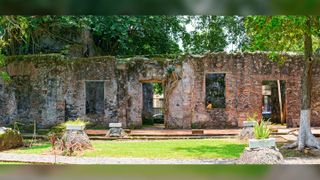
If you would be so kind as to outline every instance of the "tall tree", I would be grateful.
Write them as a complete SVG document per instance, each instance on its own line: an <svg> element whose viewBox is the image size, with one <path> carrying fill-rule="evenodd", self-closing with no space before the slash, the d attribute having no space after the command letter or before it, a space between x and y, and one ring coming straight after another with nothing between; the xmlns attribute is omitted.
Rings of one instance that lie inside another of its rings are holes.
<svg viewBox="0 0 320 180"><path fill-rule="evenodd" d="M5 64L5 48L12 45L13 43L14 42L23 41L26 34L27 22L25 18L21 16L0 16L0 67L4 66ZM0 77L5 80L10 80L9 76L6 72L2 71L0 71ZM6 38L9 37L11 38Z"/></svg>
<svg viewBox="0 0 320 180"><path fill-rule="evenodd" d="M313 46L319 46L320 32L319 24L320 20L319 16L251 16L246 18L245 24L247 33L250 39L250 43L247 48L251 50L257 50L270 51L270 57L280 63L286 60L279 52L284 52L291 51L304 53L304 65L303 74L301 80L301 106L300 121L299 134L297 140L298 141L286 147L291 148L298 147L299 150L303 150L306 147L312 147L320 149L320 142L311 132L310 123L311 111L312 65L317 58L313 52Z"/></svg>
<svg viewBox="0 0 320 180"><path fill-rule="evenodd" d="M92 36L94 45L101 50L99 55L126 55L165 54L178 53L180 52L177 40L186 31L179 16L3 16L0 22L0 29L2 29L3 39L9 42L4 48L4 52L8 55L19 54L56 53L62 52L64 48L73 45L81 44L81 34L83 30L88 30ZM23 25L24 31L19 31L19 26Z"/></svg>
<svg viewBox="0 0 320 180"><path fill-rule="evenodd" d="M71 46L82 45L81 33L89 31L92 36L92 43L96 48L96 55L143 55L166 54L175 54L183 52L199 54L209 51L223 51L228 45L232 45L233 50L240 49L245 41L244 37L244 32L243 17L235 16L210 16L206 15L198 16L93 16L4 16L0 17L0 34L3 40L7 42L3 48L3 52L7 55L49 53L61 53L68 52ZM194 30L187 32L186 26L191 24Z"/></svg>
<svg viewBox="0 0 320 180"><path fill-rule="evenodd" d="M191 24L194 29L183 37L183 46L185 51L191 53L200 54L209 51L213 52L224 51L227 46L230 45L232 46L231 51L240 50L246 41L245 37L244 21L244 17L234 16L218 16L202 15L200 16L188 16L186 19L185 24Z"/></svg>

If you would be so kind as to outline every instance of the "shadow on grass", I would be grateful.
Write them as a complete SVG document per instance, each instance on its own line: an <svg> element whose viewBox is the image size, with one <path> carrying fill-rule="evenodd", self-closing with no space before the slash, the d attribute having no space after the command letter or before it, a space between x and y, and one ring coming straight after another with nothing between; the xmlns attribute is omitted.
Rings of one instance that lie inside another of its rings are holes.
<svg viewBox="0 0 320 180"><path fill-rule="evenodd" d="M207 156L211 157L213 155L217 157L226 158L236 158L240 157L241 154L245 148L245 145L241 144L224 144L226 145L212 146L202 145L200 146L187 148L181 147L174 149L178 151L183 151L187 153L194 154L199 154L199 156Z"/></svg>

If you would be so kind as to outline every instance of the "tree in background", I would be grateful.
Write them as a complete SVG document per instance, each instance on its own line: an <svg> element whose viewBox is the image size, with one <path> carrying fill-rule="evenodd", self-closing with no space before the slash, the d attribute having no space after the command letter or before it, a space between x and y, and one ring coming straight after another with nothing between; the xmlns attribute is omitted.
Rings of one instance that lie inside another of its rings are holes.
<svg viewBox="0 0 320 180"><path fill-rule="evenodd" d="M243 18L235 16L135 16L1 16L0 28L1 39L7 42L3 48L3 53L7 55L50 53L64 53L70 50L70 46L83 48L83 56L86 56L86 50L91 49L93 55L105 55L122 56L145 55L168 54L179 54L183 52L197 54L209 51L223 51L228 45L232 44L237 49L241 49L244 31ZM189 32L185 29L187 24L192 24L196 30ZM89 32L91 40L86 40L85 32ZM90 48L82 47L85 42Z"/></svg>
<svg viewBox="0 0 320 180"><path fill-rule="evenodd" d="M224 51L228 45L233 47L229 48L234 51L241 50L244 44L246 43L244 23L244 18L237 16L215 16L204 15L200 16L188 16L185 24L193 24L194 30L189 33L185 34L185 37L183 37L183 43L185 52L189 53L200 54L208 51L213 52Z"/></svg>
<svg viewBox="0 0 320 180"><path fill-rule="evenodd" d="M9 55L20 54L30 54L59 52L62 48L58 46L65 45L81 45L81 34L84 30L88 30L92 36L95 46L100 48L101 55L130 55L157 54L178 53L179 49L176 40L184 30L180 23L179 18L175 16L28 16L24 17L20 16L4 16L5 21L1 21L0 25L4 31L3 39L12 41L6 45L5 53ZM26 26L24 35L18 32L12 26L19 26L19 22L14 19L26 19Z"/></svg>
<svg viewBox="0 0 320 180"><path fill-rule="evenodd" d="M253 51L259 50L266 51L271 51L270 57L279 63L283 63L285 60L285 56L280 53L290 51L300 53L304 52L304 67L301 84L301 105L300 122L299 133L297 142L286 147L291 148L298 147L298 150L302 150L306 147L311 147L320 149L320 141L311 133L310 122L311 110L312 66L314 61L318 60L318 56L314 55L313 47L319 47L320 33L320 16L251 16L246 18L245 25L250 42L246 48Z"/></svg>
<svg viewBox="0 0 320 180"><path fill-rule="evenodd" d="M6 47L10 46L14 41L23 41L26 34L27 22L26 18L21 16L0 16L0 67L4 66L5 64L5 51ZM0 71L0 77L5 80L9 80L10 79L9 75L5 72L4 71ZM10 37L11 38L6 38L6 37Z"/></svg>

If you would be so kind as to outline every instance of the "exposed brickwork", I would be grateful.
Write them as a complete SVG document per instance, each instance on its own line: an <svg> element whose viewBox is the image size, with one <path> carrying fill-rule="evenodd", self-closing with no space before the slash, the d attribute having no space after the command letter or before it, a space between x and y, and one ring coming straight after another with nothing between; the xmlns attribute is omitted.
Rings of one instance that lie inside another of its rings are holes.
<svg viewBox="0 0 320 180"><path fill-rule="evenodd" d="M197 57L188 56L178 60L160 59L134 58L127 62L120 61L112 57L101 57L82 59L66 59L66 57L57 57L49 55L41 56L28 56L10 57L12 62L5 68L12 77L12 82L1 83L0 96L0 102L1 124L9 124L16 120L26 123L30 123L35 119L40 127L49 127L71 118L81 117L90 121L95 125L106 128L109 122L121 122L125 128L139 128L142 124L141 114L143 109L142 88L142 82L165 82L167 65L173 65L179 78L171 90L169 84L164 84L165 90L165 126L172 129L183 128L221 128L242 126L242 122L246 119L246 113L261 112L262 100L262 80L285 80L286 84L287 123L289 127L297 127L300 117L301 75L303 67L302 56L288 56L286 63L280 65L269 60L266 54L260 53L230 54L218 53ZM225 91L226 99L226 108L215 108L210 110L206 109L205 98L205 73L224 73L226 87ZM100 81L104 82L104 114L98 115L86 115L85 81ZM23 87L31 86L30 97L30 109L26 116L22 116L17 111L16 77L27 77L29 81L24 81ZM320 65L315 63L314 70L312 96L312 126L320 126Z"/></svg>
<svg viewBox="0 0 320 180"><path fill-rule="evenodd" d="M172 107L168 109L175 109L175 112L179 111L179 113L175 113L166 120L168 121L174 120L175 122L190 119L189 113L191 112L191 126L199 128L214 128L237 127L242 125L242 121L246 119L246 113L261 112L262 100L262 81L267 80L285 80L287 84L286 94L287 112L287 122L290 127L295 127L298 125L300 109L300 77L303 66L301 62L301 57L297 56L288 57L287 63L280 65L270 61L265 54L245 54L229 55L222 53L217 54L212 54L199 58L192 58L188 61L185 61L182 68L192 66L192 70L183 71L184 78L192 79L193 82L186 81L185 85L183 80L179 83L176 91L180 91L179 88L184 87L188 87L186 92L176 94L168 99L171 101L177 102L181 101L184 102L186 108L177 109L176 105L171 102ZM204 81L206 73L225 73L226 89L226 109L217 109L207 110L205 106L205 83ZM315 118L312 123L314 124ZM191 93L186 93L190 91Z"/></svg>

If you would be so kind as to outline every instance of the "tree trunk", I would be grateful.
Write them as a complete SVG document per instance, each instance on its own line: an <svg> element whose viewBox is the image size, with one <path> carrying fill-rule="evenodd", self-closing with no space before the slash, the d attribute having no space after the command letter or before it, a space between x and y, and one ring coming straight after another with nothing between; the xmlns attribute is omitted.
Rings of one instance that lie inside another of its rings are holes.
<svg viewBox="0 0 320 180"><path fill-rule="evenodd" d="M283 117L282 98L281 89L280 80L277 80L278 95L279 101L280 116L280 123L283 124L284 122Z"/></svg>
<svg viewBox="0 0 320 180"><path fill-rule="evenodd" d="M298 140L298 150L303 150L306 146L311 147L319 148L320 150L320 144L318 140L311 132L310 122L311 114L311 99L312 77L312 54L313 50L312 50L311 27L311 17L307 17L306 25L307 29L304 35L305 63L301 84L301 94L302 92L301 99L301 105L300 124Z"/></svg>

